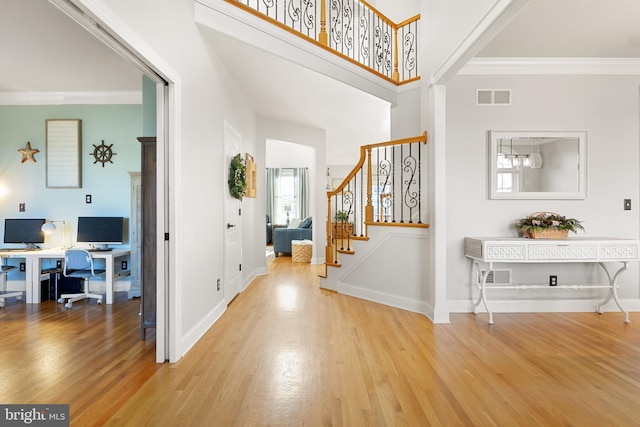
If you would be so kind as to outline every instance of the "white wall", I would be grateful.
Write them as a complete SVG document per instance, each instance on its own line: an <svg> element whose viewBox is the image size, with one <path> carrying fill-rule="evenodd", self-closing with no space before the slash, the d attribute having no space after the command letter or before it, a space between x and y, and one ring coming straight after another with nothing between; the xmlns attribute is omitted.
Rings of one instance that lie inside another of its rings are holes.
<svg viewBox="0 0 640 427"><path fill-rule="evenodd" d="M391 140L417 136L424 132L421 121L421 82L411 84L412 87L408 89L401 87L398 95L397 103L391 107L390 111L391 115Z"/></svg>
<svg viewBox="0 0 640 427"><path fill-rule="evenodd" d="M499 0L478 0L474 1L464 0L431 0L422 4L421 19L424 30L421 36L421 57L425 62L421 64L421 73L423 80L436 71L454 50L458 48L476 25Z"/></svg>
<svg viewBox="0 0 640 427"><path fill-rule="evenodd" d="M315 159L313 153L313 148L292 142L281 141L270 139L266 141L266 168L299 168L315 166Z"/></svg>
<svg viewBox="0 0 640 427"><path fill-rule="evenodd" d="M412 17L420 13L420 0L371 0L367 2L370 4L396 24Z"/></svg>
<svg viewBox="0 0 640 427"><path fill-rule="evenodd" d="M516 235L514 221L535 211L551 211L583 220L587 236L639 237L639 149L638 92L640 77L618 76L456 76L447 87L447 186L447 257L448 297L451 302L467 300L472 296L469 281L469 262L463 255L463 240L465 236L499 236ZM537 200L517 201L488 199L488 149L487 132L491 129L520 130L588 130L588 197L584 200ZM475 106L475 91L479 88L503 88L512 90L512 106ZM637 300L640 295L638 266L634 264L620 278L620 294L622 298ZM559 264L554 270L561 280L564 274L581 274ZM551 273L533 269L527 273L543 281ZM550 295L544 291L533 295L519 293L516 298L546 298ZM623 211L624 198L631 198L635 204L632 211ZM578 298L580 294L574 294L562 297ZM595 276L595 269L586 273Z"/></svg>

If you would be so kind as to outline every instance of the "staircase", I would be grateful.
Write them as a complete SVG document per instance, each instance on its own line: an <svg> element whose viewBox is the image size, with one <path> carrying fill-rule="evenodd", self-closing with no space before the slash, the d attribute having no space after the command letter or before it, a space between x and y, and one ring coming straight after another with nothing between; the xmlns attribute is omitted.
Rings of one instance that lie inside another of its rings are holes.
<svg viewBox="0 0 640 427"><path fill-rule="evenodd" d="M335 190L327 192L327 242L325 250L325 270L320 287L413 311L427 313L422 290L426 275L426 265L428 251L427 232L428 224L423 221L426 210L425 203L426 181L424 168L427 137L426 132L419 136L369 145L361 147L359 161L342 183ZM398 265L398 259L402 259L402 265Z"/></svg>

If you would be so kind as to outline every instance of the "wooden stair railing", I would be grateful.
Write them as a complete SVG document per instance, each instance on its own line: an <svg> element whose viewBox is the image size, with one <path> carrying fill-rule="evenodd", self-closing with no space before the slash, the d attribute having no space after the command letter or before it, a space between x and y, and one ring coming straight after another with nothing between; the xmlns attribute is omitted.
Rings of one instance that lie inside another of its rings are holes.
<svg viewBox="0 0 640 427"><path fill-rule="evenodd" d="M373 225L428 228L428 224L422 222L424 192L426 188L422 174L422 164L425 159L423 146L427 144L427 132L419 136L374 144L361 146L359 161L343 181L336 189L327 192L327 211L325 260L326 266L340 266L339 254L353 254L352 240L368 240L368 226Z"/></svg>
<svg viewBox="0 0 640 427"><path fill-rule="evenodd" d="M421 18L418 14L400 23L396 24L364 0L223 0L286 31L296 35L392 83L398 85L421 79L418 73L418 23Z"/></svg>

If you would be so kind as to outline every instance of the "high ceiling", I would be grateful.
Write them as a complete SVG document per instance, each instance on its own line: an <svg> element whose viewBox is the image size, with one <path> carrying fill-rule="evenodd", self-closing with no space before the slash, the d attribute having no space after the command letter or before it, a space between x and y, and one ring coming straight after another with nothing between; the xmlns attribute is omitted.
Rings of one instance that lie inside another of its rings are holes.
<svg viewBox="0 0 640 427"><path fill-rule="evenodd" d="M135 68L52 5L45 0L1 0L0 5L0 51L2 55L0 70L0 92L63 92L108 91L141 91L141 73Z"/></svg>
<svg viewBox="0 0 640 427"><path fill-rule="evenodd" d="M536 57L559 58L640 58L640 1L634 0L532 0L519 15L515 17L501 33L482 50L478 56L487 57Z"/></svg>
<svg viewBox="0 0 640 427"><path fill-rule="evenodd" d="M141 72L96 39L52 5L44 0L1 0L0 5L0 50L3 54L0 70L0 92L34 92L141 91ZM207 38L244 89L258 113L280 119L327 130L328 139L337 145L328 151L339 154L345 148L342 140L365 138L363 143L378 142L374 136L385 131L389 107L387 103L323 76L275 57L252 47L220 35ZM636 0L532 0L506 28L479 53L484 57L523 57L640 58L640 1ZM247 66L247 60L260 56L261 70ZM334 159L328 159L329 163L340 164ZM308 99L318 100L310 105Z"/></svg>
<svg viewBox="0 0 640 427"><path fill-rule="evenodd" d="M2 65L0 69L0 92L111 91L140 90L140 72L129 64L46 1L42 0L1 0L0 5L0 50L2 54ZM616 0L609 2L598 0L532 0L507 28L481 51L479 57L531 57L640 58L640 0Z"/></svg>

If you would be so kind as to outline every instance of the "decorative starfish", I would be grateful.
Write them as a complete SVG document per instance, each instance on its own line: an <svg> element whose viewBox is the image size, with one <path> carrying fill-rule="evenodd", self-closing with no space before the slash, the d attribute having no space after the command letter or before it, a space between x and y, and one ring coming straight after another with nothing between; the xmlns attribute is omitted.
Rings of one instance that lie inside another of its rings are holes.
<svg viewBox="0 0 640 427"><path fill-rule="evenodd" d="M30 141L28 141L24 149L18 149L18 150L22 155L21 163L25 163L28 159L29 160L34 163L36 162L34 155L40 151L37 149L32 149L31 146Z"/></svg>

